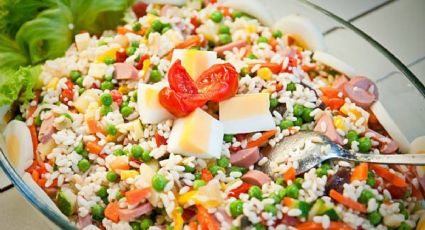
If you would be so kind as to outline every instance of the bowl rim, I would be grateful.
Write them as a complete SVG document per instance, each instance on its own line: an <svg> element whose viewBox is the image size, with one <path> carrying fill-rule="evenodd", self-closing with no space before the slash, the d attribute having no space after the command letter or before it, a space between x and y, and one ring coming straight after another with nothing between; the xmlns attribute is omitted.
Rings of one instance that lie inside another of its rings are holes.
<svg viewBox="0 0 425 230"><path fill-rule="evenodd" d="M4 143L4 138L2 134L0 134L0 167L5 173L8 178L9 178L16 188L24 197L34 207L48 218L53 223L62 229L76 229L78 228L47 205L38 196L23 180L17 173L8 160L5 155L2 143ZM297 2L312 8L329 17L346 27L364 39L382 54L411 82L425 99L425 86L404 64L382 45L367 34L349 22L317 5L307 0L290 0L293 2Z"/></svg>

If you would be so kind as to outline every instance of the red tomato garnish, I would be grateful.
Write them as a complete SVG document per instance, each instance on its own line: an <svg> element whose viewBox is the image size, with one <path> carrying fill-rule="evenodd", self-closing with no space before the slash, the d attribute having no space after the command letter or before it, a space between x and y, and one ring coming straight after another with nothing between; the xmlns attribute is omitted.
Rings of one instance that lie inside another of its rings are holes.
<svg viewBox="0 0 425 230"><path fill-rule="evenodd" d="M178 117L182 117L187 115L193 111L197 108L202 106L208 101L203 95L199 94L180 94L175 91L167 87L162 89L159 93L159 101L161 105L174 115Z"/></svg>
<svg viewBox="0 0 425 230"><path fill-rule="evenodd" d="M146 10L148 5L145 3L141 1L140 1L136 3L132 6L132 9L135 14L138 18L143 17L145 14L146 16Z"/></svg>
<svg viewBox="0 0 425 230"><path fill-rule="evenodd" d="M232 197L237 198L239 198L239 195L242 193L247 193L247 192L251 186L250 184L246 183L242 183L241 186L238 187L232 190L228 193L228 198Z"/></svg>
<svg viewBox="0 0 425 230"><path fill-rule="evenodd" d="M202 73L200 77L196 80L196 84L200 92L207 95L210 100L216 102L222 101L228 99L232 97L237 93L238 87L238 80L239 82L238 74L234 67L228 63L223 64L216 64L212 66L207 70Z"/></svg>
<svg viewBox="0 0 425 230"><path fill-rule="evenodd" d="M171 89L177 92L182 93L192 94L196 94L198 93L198 89L193 80L182 65L180 60L176 60L169 70L168 77L169 84Z"/></svg>
<svg viewBox="0 0 425 230"><path fill-rule="evenodd" d="M64 90L63 90L60 96L60 101L65 104L69 106L69 104L68 103L73 100L73 91L70 89L66 89Z"/></svg>
<svg viewBox="0 0 425 230"><path fill-rule="evenodd" d="M111 93L112 98L114 102L115 102L119 105L121 105L123 101L123 97L122 96L117 90L112 90Z"/></svg>
<svg viewBox="0 0 425 230"><path fill-rule="evenodd" d="M200 22L196 16L194 16L190 18L190 22L194 27L193 31L195 32L196 28L198 28L200 26Z"/></svg>
<svg viewBox="0 0 425 230"><path fill-rule="evenodd" d="M141 70L143 67L143 62L147 59L149 59L149 55L147 54L145 54L140 57L138 62L135 67L136 69Z"/></svg>
<svg viewBox="0 0 425 230"><path fill-rule="evenodd" d="M208 182L214 178L211 172L206 168L205 168L201 170L201 179L205 181L206 182Z"/></svg>
<svg viewBox="0 0 425 230"><path fill-rule="evenodd" d="M67 87L67 89L68 89L72 90L74 85L69 79L66 83Z"/></svg>
<svg viewBox="0 0 425 230"><path fill-rule="evenodd" d="M125 50L123 49L120 50L115 53L115 62L120 63L124 62L127 59L127 55Z"/></svg>

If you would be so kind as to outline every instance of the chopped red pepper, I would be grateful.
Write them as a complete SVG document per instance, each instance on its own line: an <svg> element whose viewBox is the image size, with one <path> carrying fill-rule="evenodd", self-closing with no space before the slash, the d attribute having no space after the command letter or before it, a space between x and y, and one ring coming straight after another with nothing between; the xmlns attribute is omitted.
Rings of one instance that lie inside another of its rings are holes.
<svg viewBox="0 0 425 230"><path fill-rule="evenodd" d="M132 6L133 13L134 12L137 17L137 18L144 17L142 16L146 15L146 10L148 5L145 3L141 1L140 1L136 3Z"/></svg>
<svg viewBox="0 0 425 230"><path fill-rule="evenodd" d="M123 49L120 50L115 53L115 62L120 63L124 62L127 59L127 55L125 50Z"/></svg>
<svg viewBox="0 0 425 230"><path fill-rule="evenodd" d="M155 132L155 141L158 147L159 146L167 144L167 140L157 132L156 134Z"/></svg>
<svg viewBox="0 0 425 230"><path fill-rule="evenodd" d="M141 70L143 67L143 62L151 57L147 54L145 54L140 57L138 62L135 67L136 69Z"/></svg>
<svg viewBox="0 0 425 230"><path fill-rule="evenodd" d="M68 103L73 100L73 96L74 94L72 90L70 89L64 89L61 94L60 97L60 101L65 104L69 106L69 104Z"/></svg>
<svg viewBox="0 0 425 230"><path fill-rule="evenodd" d="M117 90L112 90L111 93L112 98L114 102L115 102L119 105L121 105L123 101L123 97L122 96Z"/></svg>
<svg viewBox="0 0 425 230"><path fill-rule="evenodd" d="M243 193L247 193L249 189L252 185L251 185L247 183L242 183L241 186L238 187L232 190L228 193L228 198L232 197L237 198L239 198L239 195Z"/></svg>
<svg viewBox="0 0 425 230"><path fill-rule="evenodd" d="M208 182L214 178L210 171L206 168L204 168L203 170L202 168L201 175L201 179L205 181L206 182Z"/></svg>

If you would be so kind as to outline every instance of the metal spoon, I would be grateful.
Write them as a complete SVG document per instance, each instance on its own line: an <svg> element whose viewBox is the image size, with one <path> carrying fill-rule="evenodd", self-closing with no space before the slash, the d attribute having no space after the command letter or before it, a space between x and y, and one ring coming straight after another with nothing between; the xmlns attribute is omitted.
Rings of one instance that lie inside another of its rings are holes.
<svg viewBox="0 0 425 230"><path fill-rule="evenodd" d="M301 132L284 138L278 145L274 147L268 155L269 161L258 168L273 177L276 172L277 165L288 159L290 155L290 161L298 161L298 167L295 173L300 174L316 166L325 160L336 159L350 161L384 164L420 165L425 165L425 154L388 154L384 155L378 154L367 154L355 153L352 151L346 150L337 144L333 142L326 136L317 132Z"/></svg>

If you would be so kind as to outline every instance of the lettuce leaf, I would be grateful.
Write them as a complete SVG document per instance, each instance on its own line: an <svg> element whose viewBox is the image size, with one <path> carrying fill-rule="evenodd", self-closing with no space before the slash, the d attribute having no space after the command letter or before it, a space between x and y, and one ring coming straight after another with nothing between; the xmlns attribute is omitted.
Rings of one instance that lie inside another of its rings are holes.
<svg viewBox="0 0 425 230"><path fill-rule="evenodd" d="M18 69L19 66L23 66L27 64L28 64L28 62L27 58L24 53L22 53L15 41L11 40L10 38L5 35L0 34L0 68L7 68Z"/></svg>

